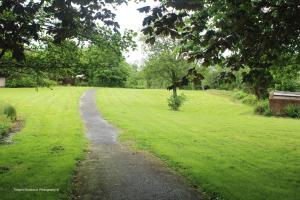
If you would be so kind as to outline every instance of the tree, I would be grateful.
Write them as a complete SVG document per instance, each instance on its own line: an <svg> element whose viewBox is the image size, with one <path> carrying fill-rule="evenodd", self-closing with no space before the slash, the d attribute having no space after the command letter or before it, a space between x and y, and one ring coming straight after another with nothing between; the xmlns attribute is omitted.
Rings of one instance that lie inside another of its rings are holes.
<svg viewBox="0 0 300 200"><path fill-rule="evenodd" d="M290 55L282 55L281 58L284 63L286 59L290 60L292 61L288 65L283 68L281 65L280 61L278 62L278 66L272 67L271 70L272 75L274 79L274 84L275 84L274 88L277 90L286 91L296 92L294 91L300 90L300 82L298 82L300 79L300 64L295 58L291 58Z"/></svg>
<svg viewBox="0 0 300 200"><path fill-rule="evenodd" d="M132 65L128 65L129 69L129 76L126 82L126 87L130 88L143 89L147 87L146 81L145 79L145 75L143 71L138 69L140 68L136 65L134 64Z"/></svg>
<svg viewBox="0 0 300 200"><path fill-rule="evenodd" d="M270 70L270 68L278 65L281 55L288 53L299 61L300 43L300 20L295 20L300 18L300 2L297 0L262 0L258 1L244 0L231 0L227 1L217 0L210 0L206 1L202 0L167 0L161 2L161 6L155 8L150 11L150 7L145 7L140 9L141 12L152 12L149 16L144 19L144 27L143 31L148 37L147 42L154 43L157 36L163 35L175 38L179 38L181 42L181 52L191 60L200 60L203 65L214 65L219 64L234 71L247 67L250 69L248 74L245 74L244 81L251 84L253 91L259 99L266 96L268 87L272 84L273 80ZM280 66L285 67L292 61L288 59Z"/></svg>
<svg viewBox="0 0 300 200"><path fill-rule="evenodd" d="M126 32L122 35L118 33L114 33L109 29L102 27L99 31L100 34L96 34L91 36L91 45L87 48L83 48L83 55L81 59L82 63L82 74L84 74L88 81L89 85L104 86L115 86L123 87L129 75L130 68L125 61L122 54L122 51L127 51L129 47L135 47L135 42L131 39L134 34L130 31Z"/></svg>
<svg viewBox="0 0 300 200"><path fill-rule="evenodd" d="M97 32L96 20L100 20L104 25L112 27L116 33L119 26L114 20L115 14L108 8L107 4L111 4L112 6L119 5L127 1L128 0L41 0L37 1L29 0L2 0L0 3L0 61L3 62L1 58L8 52L11 52L10 56L18 61L23 61L25 58L25 50L32 40L37 41L43 41L46 36L52 38L55 44L59 44L68 38L74 38L83 39Z"/></svg>
<svg viewBox="0 0 300 200"><path fill-rule="evenodd" d="M106 46L101 46L93 45L83 51L82 64L83 62L83 69L82 74L84 74L87 80L89 85L98 86L111 86L115 87L118 86L120 87L124 86L128 76L129 76L129 69L126 65L121 54L112 50L112 49Z"/></svg>
<svg viewBox="0 0 300 200"><path fill-rule="evenodd" d="M172 85L176 85L177 82L181 80L181 78L185 75L187 70L191 68L191 64L177 57L174 53L168 51L164 51L159 54L151 57L150 57L148 61L147 61L143 70L145 74L145 78L148 80L149 84L154 83L152 82L157 82L159 83L159 87L166 87ZM173 96L177 96L177 87L172 88L173 92Z"/></svg>
<svg viewBox="0 0 300 200"><path fill-rule="evenodd" d="M90 35L83 41L71 39L66 39L58 44L53 42L51 38L46 39L44 44L31 45L24 53L26 59L22 61L16 61L11 58L11 52L7 52L2 58L2 64L0 70L0 74L5 74L11 79L15 79L22 73L29 73L29 77L31 77L31 85L33 85L35 80L41 79L42 77L61 82L65 84L75 84L75 79L76 75L84 74L91 85L100 85L99 77L96 82L96 74L103 76L108 76L105 85L107 85L108 78L110 81L110 85L118 83L117 85L124 85L124 77L127 77L127 67L120 67L123 60L122 52L135 47L135 43L132 38L135 34L131 31L126 31L122 34L113 31L107 27L97 26L95 30L97 31ZM106 69L106 74L102 71ZM37 86L40 86L37 81Z"/></svg>
<svg viewBox="0 0 300 200"><path fill-rule="evenodd" d="M191 67L191 64L177 56L171 51L165 50L159 53L153 54L148 61L147 61L143 70L146 79L148 83L159 82L161 88L166 86L164 85L172 85L167 88L172 90L173 94L168 98L168 104L171 109L177 111L184 101L185 97L183 94L179 95L177 93L177 88L179 87L178 83L181 82L182 78Z"/></svg>

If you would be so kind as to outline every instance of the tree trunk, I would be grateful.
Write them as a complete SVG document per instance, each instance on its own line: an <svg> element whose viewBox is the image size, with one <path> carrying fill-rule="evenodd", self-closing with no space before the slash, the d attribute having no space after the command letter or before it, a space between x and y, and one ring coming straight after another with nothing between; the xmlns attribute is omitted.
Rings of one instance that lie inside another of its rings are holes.
<svg viewBox="0 0 300 200"><path fill-rule="evenodd" d="M177 97L177 88L175 86L173 89L173 96L176 97Z"/></svg>

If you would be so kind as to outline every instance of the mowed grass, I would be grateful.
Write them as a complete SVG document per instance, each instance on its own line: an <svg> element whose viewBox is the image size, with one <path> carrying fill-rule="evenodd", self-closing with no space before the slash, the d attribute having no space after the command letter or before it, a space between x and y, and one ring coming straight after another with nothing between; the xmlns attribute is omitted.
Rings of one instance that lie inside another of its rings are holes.
<svg viewBox="0 0 300 200"><path fill-rule="evenodd" d="M62 199L67 198L71 185L72 174L76 166L77 160L83 157L83 150L86 146L86 141L84 135L84 130L79 111L79 102L81 94L87 89L81 88L66 88L41 89L37 92L33 89L0 89L0 101L9 103L17 109L18 116L25 120L25 127L13 137L13 144L9 145L0 144L0 199L26 199L30 200L37 199ZM14 191L14 189L40 189L59 189L59 192L31 191Z"/></svg>
<svg viewBox="0 0 300 200"><path fill-rule="evenodd" d="M169 111L166 100L170 93L164 90L148 90L112 89L100 88L97 93L98 106L105 118L121 129L122 133L120 139L124 141L134 141L136 147L147 150L164 160L172 167L185 176L196 186L200 187L214 196L228 200L295 200L300 198L300 120L261 117L253 114L253 108L233 101L226 97L208 92L196 91L184 91L188 100L179 112Z"/></svg>

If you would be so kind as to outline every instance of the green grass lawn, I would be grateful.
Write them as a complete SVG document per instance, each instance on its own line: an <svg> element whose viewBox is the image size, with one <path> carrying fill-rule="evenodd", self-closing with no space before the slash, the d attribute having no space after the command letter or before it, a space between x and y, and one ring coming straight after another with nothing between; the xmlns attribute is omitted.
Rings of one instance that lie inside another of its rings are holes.
<svg viewBox="0 0 300 200"><path fill-rule="evenodd" d="M76 165L77 160L83 157L83 150L86 146L83 126L78 109L80 97L85 89L83 88L54 88L54 90L46 89L41 89L37 92L33 89L0 89L0 102L6 102L14 106L17 110L18 115L24 119L26 124L22 131L15 135L13 139L14 144L8 145L0 145L0 199L26 199L30 200L37 199L52 199L65 198L70 191L72 174ZM32 189L42 188L47 189L59 189L59 192L20 192L14 191L14 188L19 189L27 188Z"/></svg>
<svg viewBox="0 0 300 200"><path fill-rule="evenodd" d="M276 118L270 118L254 115L251 107L235 102L224 96L207 92L195 91L185 91L188 101L179 112L170 111L167 106L167 97L171 94L167 91L161 90L102 89L98 89L97 98L98 105L106 119L113 123L122 130L121 141L134 141L136 147L147 150L164 160L172 167L188 178L195 186L201 187L211 194L230 200L295 200L300 198L300 120Z"/></svg>

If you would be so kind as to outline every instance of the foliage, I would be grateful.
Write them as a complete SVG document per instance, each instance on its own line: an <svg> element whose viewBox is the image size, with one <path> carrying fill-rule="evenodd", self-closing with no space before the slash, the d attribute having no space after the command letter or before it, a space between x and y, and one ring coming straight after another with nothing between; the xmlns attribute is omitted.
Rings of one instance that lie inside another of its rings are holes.
<svg viewBox="0 0 300 200"><path fill-rule="evenodd" d="M18 88L25 87L23 88L34 87L49 87L56 86L57 84L56 82L47 78L45 78L41 77L37 75L19 74L21 75L14 76L7 79L6 83L6 87L11 88Z"/></svg>
<svg viewBox="0 0 300 200"><path fill-rule="evenodd" d="M10 88L27 87L35 87L37 85L36 82L35 78L33 77L27 76L23 75L25 76L18 77L7 79L6 83L6 87Z"/></svg>
<svg viewBox="0 0 300 200"><path fill-rule="evenodd" d="M186 100L186 96L184 94L176 95L172 94L168 99L168 105L170 108L171 109L175 111L178 111L179 109L183 104Z"/></svg>
<svg viewBox="0 0 300 200"><path fill-rule="evenodd" d="M290 59L292 62L288 65L284 67L280 66L282 64L281 63L277 64L280 65L277 67L273 67L271 70L272 76L273 74L275 84L274 89L276 90L285 91L289 91L294 92L300 90L300 84L299 80L300 76L300 65L298 61L294 58L290 58L290 56L286 55L281 57L282 60Z"/></svg>
<svg viewBox="0 0 300 200"><path fill-rule="evenodd" d="M258 101L255 107L255 113L258 114L267 116L271 116L272 114L272 113L271 109L269 105L269 101L267 100L261 100L259 101Z"/></svg>
<svg viewBox="0 0 300 200"><path fill-rule="evenodd" d="M294 80L290 80L286 79L284 80L283 80L279 83L275 83L275 90L280 91L288 91L293 92L300 91L300 85L299 81Z"/></svg>
<svg viewBox="0 0 300 200"><path fill-rule="evenodd" d="M12 51L12 57L19 61L24 60L25 56L24 52L26 43L28 46L32 40L39 41L43 41L46 37L50 37L57 45L68 38L74 38L76 37L80 39L98 32L96 24L99 20L106 26L111 27L116 32L119 27L118 23L114 22L115 15L111 10L113 6L122 4L126 2L126 0L112 0L114 1L100 0L96 1L92 0L77 0L59 1L55 0L25 1L20 1L2 0L0 6L0 23L1 27L0 34L0 50L1 48L0 59L8 51Z"/></svg>
<svg viewBox="0 0 300 200"><path fill-rule="evenodd" d="M229 69L224 69L223 67L216 65L217 66L213 66L207 67L201 66L199 70L200 72L204 77L203 81L202 82L203 88L211 89L230 90L238 89L241 90L246 90L248 89L244 83L243 84L243 79L242 74L248 71L246 70L248 69L242 69L233 73L227 70Z"/></svg>
<svg viewBox="0 0 300 200"><path fill-rule="evenodd" d="M300 118L300 106L298 105L291 105L293 104L289 105L286 107L285 106L284 112L286 116L293 118Z"/></svg>
<svg viewBox="0 0 300 200"><path fill-rule="evenodd" d="M130 32L125 32L123 36L117 33L114 33L110 30L106 29L102 27L97 27L102 34L96 34L92 36L91 44L87 47L80 49L76 46L74 50L69 49L66 58L62 58L62 60L66 60L71 59L66 63L70 63L69 66L62 67L70 76L63 75L63 78L67 78L71 79L78 75L84 75L84 78L88 85L95 86L110 86L117 87L115 86L124 87L128 74L129 68L127 64L126 64L122 55L122 50L126 51L129 46L133 47L135 45L132 40L132 36ZM77 51L77 55L73 53ZM78 60L74 62L74 58ZM73 63L74 67L71 67Z"/></svg>
<svg viewBox="0 0 300 200"><path fill-rule="evenodd" d="M0 138L6 134L8 134L7 133L11 127L13 123L16 119L16 109L12 106L8 104L0 103Z"/></svg>
<svg viewBox="0 0 300 200"><path fill-rule="evenodd" d="M98 27L100 34L95 34L90 36L92 39L88 45L81 46L81 42L77 43L73 40L66 40L58 44L48 41L47 45L32 47L32 51L25 51L26 60L22 62L22 67L15 68L14 65L19 64L12 61L8 54L3 57L8 62L13 62L11 66L0 66L0 74L3 76L8 78L8 87L18 87L49 86L54 82L49 80L53 80L65 84L81 84L101 86L123 86L128 76L127 67L123 60L122 51L126 51L129 47L134 47L134 43L132 40L132 34L130 31L123 34L115 33L102 27ZM84 82L74 79L78 75L84 75Z"/></svg>
<svg viewBox="0 0 300 200"><path fill-rule="evenodd" d="M122 55L121 55L120 51L112 51L108 46L101 46L93 45L83 51L82 62L84 67L81 72L85 77L89 85L96 86L103 86L122 87L124 86L129 75L130 67L123 59Z"/></svg>
<svg viewBox="0 0 300 200"><path fill-rule="evenodd" d="M129 74L127 66L123 65L120 65L120 66L105 68L103 69L99 68L95 69L96 70L92 72L92 79L90 79L90 84L88 84L93 86L112 87L124 87L128 76Z"/></svg>
<svg viewBox="0 0 300 200"><path fill-rule="evenodd" d="M165 88L179 81L186 73L189 68L191 68L191 64L183 60L183 59L178 58L177 59L175 54L171 52L167 51L164 51L159 54L155 54L154 56L150 57L148 61L146 62L144 67L143 70L145 77L147 81L147 87L150 88Z"/></svg>
<svg viewBox="0 0 300 200"><path fill-rule="evenodd" d="M141 89L145 89L147 85L146 82L143 71L139 71L138 68L138 66L133 65L129 67L129 75L126 81L125 86L125 87L130 88Z"/></svg>
<svg viewBox="0 0 300 200"><path fill-rule="evenodd" d="M16 109L12 106L8 104L5 104L1 103L0 106L0 115L4 115L12 121L15 121L17 116L16 113Z"/></svg>
<svg viewBox="0 0 300 200"><path fill-rule="evenodd" d="M235 89L232 93L232 97L235 99L239 100L243 103L250 105L255 105L257 102L257 98L253 95L247 93L241 90L239 90Z"/></svg>
<svg viewBox="0 0 300 200"><path fill-rule="evenodd" d="M8 117L6 118L10 118L11 121L15 121L17 117L16 110L13 106L9 105L6 105L3 110L3 114L4 114Z"/></svg>
<svg viewBox="0 0 300 200"><path fill-rule="evenodd" d="M117 127L124 131L120 136L120 140L132 144L137 148L149 151L164 161L171 167L187 178L192 184L209 194L214 194L217 198L211 199L238 200L257 200L261 199L276 200L282 199L289 200L297 200L299 196L300 179L299 175L299 159L294 158L300 154L299 144L300 138L300 128L298 120L262 117L253 114L253 107L241 104L232 103L230 97L203 91L185 91L188 100L182 108L182 112L176 112L166 109L165 102L170 93L165 90L144 90L103 88L97 91L97 104L104 117Z"/></svg>
<svg viewBox="0 0 300 200"><path fill-rule="evenodd" d="M173 38L165 37L159 37L153 43L144 45L144 49L148 54L149 58L148 62L150 60L161 59L160 68L165 68L162 73L157 73L156 75L152 72L152 78L146 77L147 80L151 79L158 83L158 86L153 86L160 88L166 87L170 90L174 90L173 91L175 95L177 88L187 88L191 87L195 88L200 86L203 79L203 76L198 72L197 68L197 64L188 63L184 57L179 55L178 50L178 46L179 42ZM167 79L171 79L170 83L162 82L166 77L163 77L166 72L167 72ZM180 77L175 73L183 71L186 73L181 73ZM152 70L154 71L161 72L161 69L157 70ZM148 82L148 87L154 87L150 85L148 80ZM175 70L174 65L177 65ZM149 73L145 72L146 76ZM148 40L145 41L145 38L143 38L146 43ZM170 57L166 59L167 55ZM171 67L174 70L170 70ZM159 81L160 78L162 81Z"/></svg>
<svg viewBox="0 0 300 200"><path fill-rule="evenodd" d="M12 123L10 119L6 116L2 114L0 114L0 139L7 134L12 125Z"/></svg>
<svg viewBox="0 0 300 200"><path fill-rule="evenodd" d="M267 0L263 1L230 1L216 0L212 1L192 0L187 1L177 0L161 0L161 5L151 10L148 6L140 9L141 12L150 12L150 15L144 19L144 26L143 33L149 36L146 42L154 43L158 35L170 36L173 38L180 38L181 44L181 48L180 52L191 60L197 60L201 61L203 65L214 65L219 64L234 71L247 67L249 68L249 72L244 74L244 81L252 88L252 92L259 98L264 98L267 94L267 90L273 83L273 79L269 68L281 65L282 69L291 63L293 59L299 60L299 47L300 21L295 19L300 18L300 2L296 0L282 1ZM289 59L282 59L282 55L289 54Z"/></svg>
<svg viewBox="0 0 300 200"><path fill-rule="evenodd" d="M54 83L49 80L50 79L58 82L62 79L71 77L79 71L81 51L74 42L69 40L63 42L59 44L55 44L49 41L46 46L40 46L32 47L32 50L25 52L26 60L19 64L18 62L14 62L9 56L10 55L6 55L1 59L6 61L4 62L8 62L12 65L4 66L0 66L0 74L3 74L8 80L8 87L25 87L50 86ZM16 64L19 67L15 67Z"/></svg>

